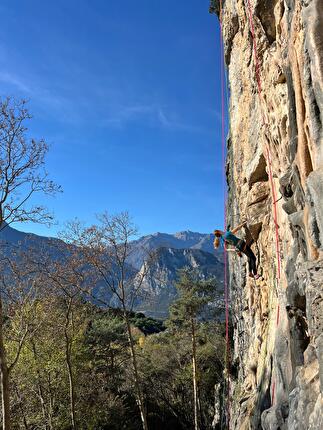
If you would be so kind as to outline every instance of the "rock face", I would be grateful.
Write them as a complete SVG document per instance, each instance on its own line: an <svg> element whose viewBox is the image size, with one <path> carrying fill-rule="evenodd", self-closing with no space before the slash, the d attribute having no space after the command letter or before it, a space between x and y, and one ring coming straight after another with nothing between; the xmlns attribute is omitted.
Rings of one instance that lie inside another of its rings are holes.
<svg viewBox="0 0 323 430"><path fill-rule="evenodd" d="M213 304L217 311L219 319L223 316L223 311L224 307L223 300L223 263L213 254L194 248L179 249L162 247L157 249L156 257L149 270L149 274L145 279L143 283L141 296L136 304L135 309L155 318L164 318L168 317L169 307L177 296L177 292L175 285L178 278L178 270L189 267L197 270L201 278L216 278L218 287L217 291L219 295L219 299Z"/></svg>
<svg viewBox="0 0 323 430"><path fill-rule="evenodd" d="M223 0L222 20L225 54L230 86L230 130L227 142L228 223L232 226L247 218L249 226L248 237L254 240L252 247L258 258L262 280L256 282L248 278L244 261L229 254L231 300L234 335L234 348L231 355L232 367L239 370L232 376L230 428L239 430L248 429L282 430L287 429L318 430L323 428L323 333L323 130L323 0ZM276 245L273 190L270 179L270 162L277 202L278 252ZM254 45L248 14L249 5L257 44ZM213 1L211 11L219 14L219 1ZM256 67L259 71L259 82L256 78ZM277 272L280 259L281 275Z"/></svg>

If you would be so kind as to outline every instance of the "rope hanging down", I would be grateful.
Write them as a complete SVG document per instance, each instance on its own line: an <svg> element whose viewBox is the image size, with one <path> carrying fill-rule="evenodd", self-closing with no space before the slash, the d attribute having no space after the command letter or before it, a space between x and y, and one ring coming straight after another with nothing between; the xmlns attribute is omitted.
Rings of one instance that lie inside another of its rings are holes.
<svg viewBox="0 0 323 430"><path fill-rule="evenodd" d="M272 159L269 144L265 133L266 141L267 163L271 187L274 210L275 237L276 241L276 249L277 271L276 275L277 283L279 282L281 274L281 260L280 256L279 235L277 217L277 196L275 186L273 179ZM255 69L258 93L261 108L262 120L264 126L266 131L269 125L264 113L263 107L264 101L262 93L262 89L260 73L260 64L257 49L257 44L254 27L252 9L251 0L246 0L248 9L247 13L249 21L249 24L253 42L253 48L255 65ZM274 378L272 386L272 405L274 405L275 397L276 382ZM277 307L276 325L278 328L279 322L280 312L280 308L279 303Z"/></svg>
<svg viewBox="0 0 323 430"><path fill-rule="evenodd" d="M253 48L255 64L255 69L257 85L258 94L260 102L263 126L267 129L269 125L264 113L263 107L264 101L262 93L262 89L260 73L260 64L257 49L257 43L256 39L252 13L251 0L246 0L248 8L248 14L247 12L253 43ZM277 217L277 195L275 185L273 179L272 159L269 145L266 139L266 148L267 156L266 156L269 174L271 188L273 201L274 211L274 222L275 226L276 246L277 270L277 280L279 280L281 275L281 261L280 256L279 235Z"/></svg>
<svg viewBox="0 0 323 430"><path fill-rule="evenodd" d="M224 53L222 23L222 0L220 0L220 11L219 15L220 27L220 49L221 89L221 131L222 153L223 177L223 188L224 210L224 225L226 230L226 200L227 196L226 189L226 170L225 166L226 162L225 143L225 78ZM227 429L230 430L230 356L229 322L229 294L227 274L227 253L226 246L224 243L224 287L225 309L226 352L225 362L226 366L227 399L226 410L226 421ZM228 95L226 92L227 100L228 104Z"/></svg>

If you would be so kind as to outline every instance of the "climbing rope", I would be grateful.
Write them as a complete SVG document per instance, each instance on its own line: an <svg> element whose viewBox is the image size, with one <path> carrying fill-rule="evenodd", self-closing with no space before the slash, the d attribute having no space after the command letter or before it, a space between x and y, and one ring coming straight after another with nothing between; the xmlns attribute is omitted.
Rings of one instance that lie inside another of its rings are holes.
<svg viewBox="0 0 323 430"><path fill-rule="evenodd" d="M281 272L281 263L279 239L279 235L277 217L277 195L273 177L272 158L268 139L265 133L266 153L266 158L268 169L271 188L273 202L274 212L275 235L276 249L277 272L276 275L277 283L279 283ZM264 113L263 104L264 106L264 101L262 93L262 89L260 71L260 64L257 49L257 44L253 20L251 0L246 0L247 4L247 12L251 34L252 36L255 67L258 95L260 103L262 118L262 122L266 132L269 125ZM274 404L275 398L275 391L276 383L273 379L272 390L272 405ZM276 324L276 328L279 325L280 309L279 303L277 307Z"/></svg>
<svg viewBox="0 0 323 430"><path fill-rule="evenodd" d="M253 42L253 48L255 63L255 70L257 85L258 94L260 102L263 125L267 131L269 125L264 113L263 107L264 101L262 93L262 89L260 73L260 64L257 49L257 44L254 27L252 11L251 0L246 0L248 8L248 16L250 28L251 33ZM274 212L274 222L275 226L276 246L277 270L277 278L279 281L281 274L281 261L280 257L279 236L277 217L277 195L275 186L273 178L272 159L270 149L268 142L266 137L266 157L273 200Z"/></svg>
<svg viewBox="0 0 323 430"><path fill-rule="evenodd" d="M225 73L224 58L223 31L222 33L222 0L220 0L220 11L219 15L220 29L220 55L221 91L221 131L223 178L224 219L224 225L226 231L226 220L227 216L226 203L227 194L226 189L226 171L225 164L226 166L225 137L225 94L227 98L227 106L228 104L228 95L225 89L225 81L227 85L227 77ZM226 415L226 426L228 430L230 429L230 351L229 326L229 292L227 274L227 253L226 244L224 241L224 287L225 309L225 321L226 343L225 363L226 373L227 392Z"/></svg>
<svg viewBox="0 0 323 430"><path fill-rule="evenodd" d="M266 157L273 203L275 235L275 241L277 268L276 277L278 284L281 274L281 263L278 226L277 218L277 195L273 175L272 158L268 138L266 134L269 127L268 121L265 115L264 102L261 80L260 69L260 63L257 50L257 44L253 19L251 0L246 0L247 6L247 14L252 37L255 66L255 71L258 95L260 103L262 122L265 129L265 137ZM220 0L220 9L219 13L220 29L221 76L221 115L222 119L221 130L222 152L223 172L223 186L224 200L226 203L226 190L225 179L226 175L225 168L225 87L224 78L227 84L227 77L225 73L222 18L223 10L222 0ZM229 328L229 295L227 275L227 250L224 246L224 269L225 271L224 278L225 312L226 332L226 363L227 385L228 394L227 411L227 427L229 430L230 422L230 351ZM274 403L275 395L275 381L273 381L272 390L272 404ZM276 325L279 326L280 308L278 304L277 310ZM225 204L224 215L224 223L226 229L226 206ZM227 104L229 108L228 97L227 92Z"/></svg>

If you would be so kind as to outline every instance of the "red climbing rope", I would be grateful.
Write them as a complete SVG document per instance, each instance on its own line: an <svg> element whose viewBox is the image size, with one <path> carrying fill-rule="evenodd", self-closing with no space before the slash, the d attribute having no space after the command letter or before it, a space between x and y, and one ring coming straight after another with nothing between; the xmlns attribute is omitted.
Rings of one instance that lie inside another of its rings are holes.
<svg viewBox="0 0 323 430"><path fill-rule="evenodd" d="M273 381L272 388L272 405L274 404L275 396L275 381Z"/></svg>
<svg viewBox="0 0 323 430"><path fill-rule="evenodd" d="M267 139L266 142L266 150L267 154L266 156L268 168L273 200L274 212L275 235L276 243L277 275L276 273L277 282L279 282L281 274L281 261L280 257L279 236L277 217L277 202L275 185L273 179L272 159L271 156L270 149ZM257 50L257 45L254 26L252 13L251 0L247 0L248 12L249 23L252 36L256 78L257 82L258 94L260 102L262 118L263 125L267 128L268 124L265 117L264 112L262 109L263 102L259 60ZM272 386L272 405L274 404L275 398L275 394L276 382L274 378ZM276 326L278 327L279 323L280 311L279 303L277 307Z"/></svg>
<svg viewBox="0 0 323 430"><path fill-rule="evenodd" d="M221 78L221 131L222 153L223 177L223 188L224 210L224 225L226 230L226 199L227 195L226 190L226 169L225 167L226 163L225 140L225 80L224 57L223 37L222 26L222 0L220 0L220 12L219 16L220 26L220 54L221 58L220 62ZM224 287L225 309L225 320L226 342L226 356L225 360L226 364L227 398L226 411L227 429L230 430L230 350L229 327L229 294L227 274L227 254L226 245L224 242Z"/></svg>
<svg viewBox="0 0 323 430"><path fill-rule="evenodd" d="M279 235L277 217L277 202L275 185L273 179L272 160L269 146L266 140L266 156L267 162L272 193L273 202L274 208L274 215L276 247L277 269L277 278L279 281L281 274L281 262L280 258ZM252 13L251 0L247 0L248 12L248 16L251 33L252 35L255 64L255 68L256 78L257 84L258 94L260 101L261 107L263 101L261 80L260 73L260 66L259 59L257 51L257 45L254 26L253 22ZM268 123L265 117L263 110L261 108L262 119L263 125L267 128Z"/></svg>
<svg viewBox="0 0 323 430"><path fill-rule="evenodd" d="M277 310L276 324L278 327L279 322L280 312L280 307L278 303Z"/></svg>

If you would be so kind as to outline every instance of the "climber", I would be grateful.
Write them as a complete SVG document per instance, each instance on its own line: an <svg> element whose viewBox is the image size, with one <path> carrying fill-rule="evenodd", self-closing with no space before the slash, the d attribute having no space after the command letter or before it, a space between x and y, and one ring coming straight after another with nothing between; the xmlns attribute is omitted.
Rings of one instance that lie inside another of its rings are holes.
<svg viewBox="0 0 323 430"><path fill-rule="evenodd" d="M244 222L232 230L227 229L226 232L219 230L214 231L215 238L214 243L214 247L218 248L220 244L220 241L235 247L235 250L240 257L242 256L241 253L243 253L247 256L248 260L249 270L249 276L257 280L260 277L257 273L256 257L248 244L243 240L235 236L235 233L243 227L247 223ZM232 250L228 249L230 251Z"/></svg>

